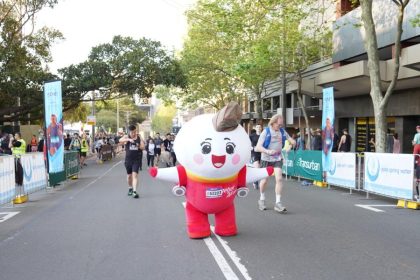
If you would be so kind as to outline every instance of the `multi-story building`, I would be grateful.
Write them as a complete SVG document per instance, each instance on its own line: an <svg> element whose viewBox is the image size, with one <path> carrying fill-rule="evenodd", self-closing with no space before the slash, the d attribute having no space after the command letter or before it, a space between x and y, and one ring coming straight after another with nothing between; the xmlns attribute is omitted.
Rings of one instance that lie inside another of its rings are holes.
<svg viewBox="0 0 420 280"><path fill-rule="evenodd" d="M348 128L353 139L352 150L359 152L373 150L369 144L369 139L374 138L375 129L373 107L370 95L370 80L366 53L363 39L365 35L364 30L360 25L361 7L351 5L350 0L340 0L337 5L336 18L333 30L333 54L331 58L312 65L305 71L303 83L304 100L305 106L309 106L310 126L314 128L320 127L322 111L322 88L333 86L335 96L336 130L340 131L344 128ZM410 20L420 13L420 1L411 1L406 10L403 25L401 64L396 88L389 101L386 111L388 127L392 133L398 133L401 144L402 152L412 153L411 141L415 132L416 125L420 124L420 28L412 25ZM377 37L380 60L381 77L384 88L390 83L393 72L393 54L396 29L396 16L397 10L393 1L385 0L373 0L373 15L376 26ZM288 127L299 127L299 121L304 124L295 98L296 85L289 83L287 93L286 107L288 112L286 116ZM275 94L264 97L263 116L267 121L281 107L281 88ZM252 125L256 118L254 101L250 100L247 107L249 112L244 115L244 122ZM271 84L281 87L281 81L276 81Z"/></svg>

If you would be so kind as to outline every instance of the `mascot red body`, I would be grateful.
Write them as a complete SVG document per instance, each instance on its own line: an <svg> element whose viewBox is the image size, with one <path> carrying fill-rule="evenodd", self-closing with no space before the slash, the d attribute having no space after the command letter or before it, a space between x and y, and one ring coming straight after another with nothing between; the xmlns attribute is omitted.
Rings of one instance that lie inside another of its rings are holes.
<svg viewBox="0 0 420 280"><path fill-rule="evenodd" d="M186 205L187 231L190 238L204 238L211 234L208 214L215 214L215 233L222 236L236 235L237 231L235 214L234 201L235 196L246 196L248 190L245 184L259 180L272 174L274 168L247 168L246 163L250 161L251 144L248 135L239 123L242 113L237 103L231 102L215 115L201 115L194 118L183 126L175 139L174 148L178 160L181 165L175 167L159 169L151 167L150 174L155 178L173 182L179 185L173 189L175 194L182 195L185 189Z"/></svg>

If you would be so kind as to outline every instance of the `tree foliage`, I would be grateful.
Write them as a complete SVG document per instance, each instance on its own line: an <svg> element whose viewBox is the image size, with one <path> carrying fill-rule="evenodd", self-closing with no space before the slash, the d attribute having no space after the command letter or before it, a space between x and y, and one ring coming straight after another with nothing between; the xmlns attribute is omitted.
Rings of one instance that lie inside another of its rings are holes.
<svg viewBox="0 0 420 280"><path fill-rule="evenodd" d="M151 126L153 131L158 132L162 134L166 134L166 133L171 131L172 127L172 119L175 117L176 113L176 108L173 104L168 106L161 106L159 107L157 112L153 118L152 117L152 122Z"/></svg>
<svg viewBox="0 0 420 280"><path fill-rule="evenodd" d="M48 80L55 79L54 75L50 74L43 65L51 60L50 49L51 45L57 40L62 38L62 34L58 31L44 27L34 33L34 23L35 15L43 8L48 6L52 8L58 1L44 0L27 0L25 1L0 1L0 121L13 121L18 118L23 121L27 119L28 112L31 114L31 119L41 119L43 102L42 91L43 82Z"/></svg>

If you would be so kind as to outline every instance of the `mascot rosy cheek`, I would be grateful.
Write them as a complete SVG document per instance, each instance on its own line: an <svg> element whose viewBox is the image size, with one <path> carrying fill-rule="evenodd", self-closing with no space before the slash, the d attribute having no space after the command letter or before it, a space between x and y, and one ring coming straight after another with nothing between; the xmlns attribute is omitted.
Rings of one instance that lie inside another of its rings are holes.
<svg viewBox="0 0 420 280"><path fill-rule="evenodd" d="M155 178L178 183L179 187L174 189L182 195L185 189L187 229L190 238L203 238L211 235L208 214L215 214L215 233L222 236L236 235L237 231L235 216L234 199L236 195L245 197L248 191L245 184L267 177L273 173L273 168L247 168L246 164L250 159L251 144L248 135L239 123L242 115L241 109L237 103L231 102L215 115L201 115L194 118L183 126L179 132L174 143L174 150L180 165L175 167L159 169L151 168L149 173Z"/></svg>

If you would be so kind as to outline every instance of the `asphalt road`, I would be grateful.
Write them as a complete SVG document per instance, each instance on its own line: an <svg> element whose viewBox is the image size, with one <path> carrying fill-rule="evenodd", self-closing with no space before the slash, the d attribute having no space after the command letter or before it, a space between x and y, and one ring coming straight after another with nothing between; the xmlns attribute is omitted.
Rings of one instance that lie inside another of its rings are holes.
<svg viewBox="0 0 420 280"><path fill-rule="evenodd" d="M252 188L247 198L236 198L236 209L239 234L235 237L221 238L215 235L203 240L192 240L187 237L183 205L184 198L172 196L170 184L152 179L145 170L141 172L140 199L127 197L124 166L120 158L100 165L90 160L78 180L70 181L53 189L32 194L28 203L11 208L4 206L0 208L0 280L55 279L204 279L368 279L418 279L420 275L420 211L395 208L396 200L371 196L368 200L363 193L349 194L348 190L338 188L326 189L313 186L303 186L295 180L286 181L282 199L288 210L288 214L284 215L273 212L274 193L272 180L266 196L269 209L262 212L257 209L258 192ZM370 205L370 209L358 207L358 205Z"/></svg>

